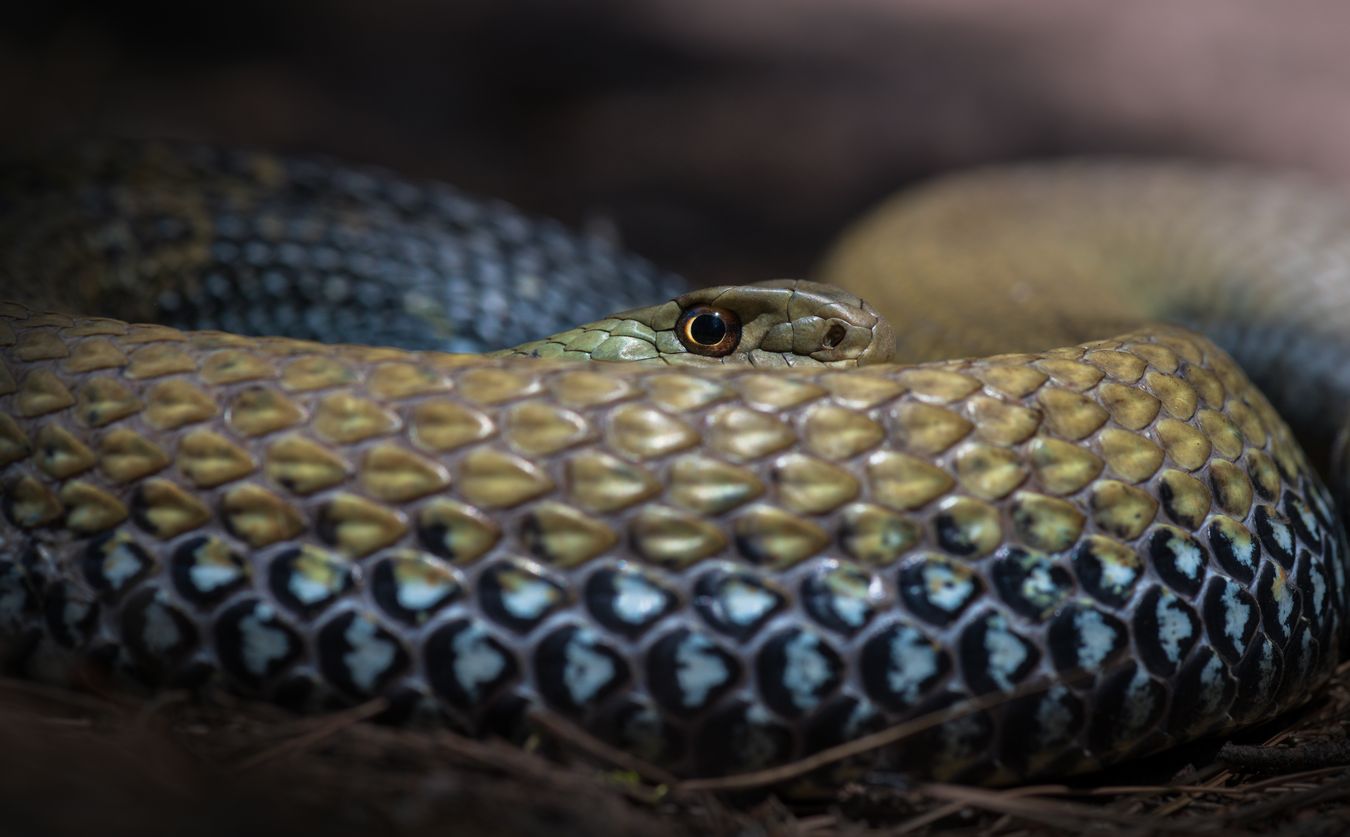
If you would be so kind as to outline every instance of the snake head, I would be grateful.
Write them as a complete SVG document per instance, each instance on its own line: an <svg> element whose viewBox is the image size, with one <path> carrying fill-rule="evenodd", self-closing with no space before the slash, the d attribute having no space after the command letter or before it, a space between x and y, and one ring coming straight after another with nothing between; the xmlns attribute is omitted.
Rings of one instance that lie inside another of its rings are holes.
<svg viewBox="0 0 1350 837"><path fill-rule="evenodd" d="M697 359L765 366L800 365L854 366L890 360L895 344L889 324L858 297L837 287L801 280L777 280L749 285L715 287L692 292L660 306L629 312L627 316L644 319L658 334L672 333L682 352L690 356L682 362L701 362Z"/></svg>
<svg viewBox="0 0 1350 837"><path fill-rule="evenodd" d="M821 366L846 367L885 362L894 355L895 339L889 323L855 295L835 287L802 280L778 280L748 285L712 287L694 291L662 304L622 312L543 340L506 350L501 355L640 362L679 365L747 364L761 367L782 366Z"/></svg>

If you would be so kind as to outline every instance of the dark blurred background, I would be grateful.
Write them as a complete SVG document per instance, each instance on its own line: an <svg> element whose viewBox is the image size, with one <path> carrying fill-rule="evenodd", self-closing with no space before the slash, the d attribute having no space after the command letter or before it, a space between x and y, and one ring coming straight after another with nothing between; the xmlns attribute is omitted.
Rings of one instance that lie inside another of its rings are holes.
<svg viewBox="0 0 1350 837"><path fill-rule="evenodd" d="M236 0L214 3L53 0L7 5L0 22L0 154L26 153L87 136L157 136L319 151L451 182L572 223L612 228L634 249L703 283L806 274L834 234L852 217L895 188L941 171L993 161L1093 153L1122 153L1240 159L1317 170L1333 180L1350 180L1350 6L1336 0L1143 0L1113 4L1066 0L499 0L332 0Z"/></svg>

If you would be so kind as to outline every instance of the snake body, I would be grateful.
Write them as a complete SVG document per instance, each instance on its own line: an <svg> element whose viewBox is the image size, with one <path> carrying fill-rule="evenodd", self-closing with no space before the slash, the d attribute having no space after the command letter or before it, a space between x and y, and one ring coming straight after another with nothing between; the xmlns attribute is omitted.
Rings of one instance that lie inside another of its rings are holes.
<svg viewBox="0 0 1350 837"><path fill-rule="evenodd" d="M1287 298L1314 301L1321 274L1281 258L1154 262L1146 232L1206 245L1159 211L1213 230L1282 208L1319 225L1300 249L1306 264L1332 249L1338 204L1309 188L1151 170L988 175L888 210L861 226L826 271L881 300L909 365L866 365L861 336L845 354L798 355L795 341L829 317L892 340L858 300L821 290L829 312L792 311L756 332L763 354L739 365L686 365L651 353L690 298L571 330L498 356L445 355L190 331L0 307L0 623L14 657L34 675L67 678L92 664L150 685L213 683L310 711L384 696L391 718L522 739L540 714L558 717L677 775L720 775L776 765L938 710L956 710L941 724L860 760L942 778L993 783L1086 769L1263 718L1305 699L1339 659L1347 602L1345 537L1329 493L1284 422L1224 350L1190 330L1160 325L1105 339L1097 327L1133 328L1150 312L1118 305L1102 287L1129 301L1155 275L1180 319L1208 311L1203 300L1241 300L1253 326L1229 346L1260 361ZM1272 392L1305 398L1291 413L1324 444L1336 428L1308 399L1310 382L1275 377ZM755 294L814 294L812 286L783 283L763 290L710 292L722 303L764 313ZM605 345L624 363L580 365L555 358ZM1118 219L1111 189L1159 197ZM1025 353L941 361L924 355L981 349ZM1096 291L1069 297L1055 283L1105 277ZM959 308L995 315L978 329L955 316ZM1079 223L1103 234L1053 246ZM1045 286L999 283L994 268ZM1307 277L1307 287L1271 286L1272 277ZM1036 304L1054 286L1061 306Z"/></svg>
<svg viewBox="0 0 1350 837"><path fill-rule="evenodd" d="M188 144L102 141L0 170L0 272L21 284L36 307L61 308L78 299L82 310L131 321L335 342L463 352L522 343L613 311L649 304L689 290L685 282L598 236L572 234L554 221L528 218L506 204L477 200L441 183L416 183L379 168L347 165L330 159Z"/></svg>

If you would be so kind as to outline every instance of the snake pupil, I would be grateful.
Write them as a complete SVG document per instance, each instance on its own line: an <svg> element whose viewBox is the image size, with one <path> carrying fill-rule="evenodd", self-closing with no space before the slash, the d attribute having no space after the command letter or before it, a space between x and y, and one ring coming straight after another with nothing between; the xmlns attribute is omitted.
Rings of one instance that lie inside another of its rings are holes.
<svg viewBox="0 0 1350 837"><path fill-rule="evenodd" d="M713 346L720 342L727 334L727 324L716 313L702 313L692 319L689 325L689 334L694 341L705 346Z"/></svg>
<svg viewBox="0 0 1350 837"><path fill-rule="evenodd" d="M710 357L723 357L735 350L740 343L741 335L740 320L735 311L724 308L702 305L686 308L675 327L676 334L681 343L689 352Z"/></svg>

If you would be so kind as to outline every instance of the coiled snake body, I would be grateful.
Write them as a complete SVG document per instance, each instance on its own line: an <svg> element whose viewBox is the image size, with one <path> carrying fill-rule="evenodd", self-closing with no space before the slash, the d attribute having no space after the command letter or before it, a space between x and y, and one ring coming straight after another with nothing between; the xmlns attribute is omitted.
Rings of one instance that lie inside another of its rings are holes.
<svg viewBox="0 0 1350 837"><path fill-rule="evenodd" d="M37 676L68 679L94 666L152 686L214 683L311 711L384 696L391 717L519 738L540 713L568 719L602 740L680 775L719 775L774 765L943 709L946 721L862 760L943 778L995 782L1083 769L1267 717L1304 699L1338 661L1347 595L1344 534L1331 498L1289 429L1228 354L1190 330L1142 324L1157 317L1207 329L1268 389L1314 451L1331 450L1342 410L1347 211L1312 187L1235 172L1122 166L985 173L905 199L861 225L826 264L825 276L875 299L896 333L851 295L796 283L698 293L490 357L309 344L0 307L0 620L14 664ZM300 275L327 229L382 230L371 175L364 204L352 206L312 183L284 200L298 162L247 154L233 157L209 203L192 203L203 172L156 192L158 177L29 181L18 206L91 206L108 197L115 218L144 221L139 232L81 238L11 214L7 293L46 308L107 313L154 298L106 291L131 276L179 276L191 293L164 286L173 304L210 295L223 237L263 246L311 203L326 220L292 242ZM447 342L462 334L414 292L388 314L405 337L429 310ZM149 229L172 241L178 261L117 247L123 262L110 271L106 241L146 242ZM691 365L730 321L747 344L726 349L730 364ZM263 267L215 282L225 288L271 288ZM216 230L221 204L255 219L247 230ZM539 272L506 259L487 273L516 283ZM210 153L165 149L150 155L162 169ZM407 289L399 273L366 263L378 286ZM582 365L548 357L580 354L640 362ZM500 238L469 223L483 260ZM864 365L888 355L893 338L909 365ZM536 228L514 219L514 245L528 247ZM428 195L405 183L403 219ZM672 281L633 259L642 283ZM43 261L58 242L85 254ZM434 250L444 221L420 230ZM941 361L984 350L1027 353ZM452 263L466 245L439 238ZM625 276L617 250L604 269Z"/></svg>

